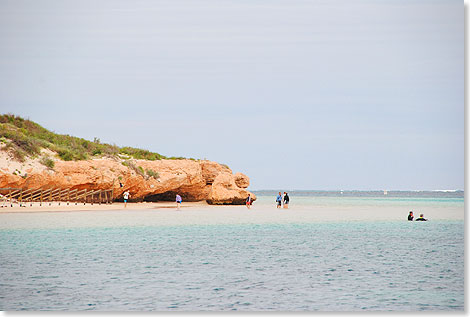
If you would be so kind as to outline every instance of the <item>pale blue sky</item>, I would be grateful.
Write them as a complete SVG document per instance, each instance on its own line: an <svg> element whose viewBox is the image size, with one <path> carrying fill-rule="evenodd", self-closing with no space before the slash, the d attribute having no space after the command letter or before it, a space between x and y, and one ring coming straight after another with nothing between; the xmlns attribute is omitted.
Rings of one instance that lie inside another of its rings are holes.
<svg viewBox="0 0 470 317"><path fill-rule="evenodd" d="M227 164L235 171L246 173L251 179L251 189L403 189L464 189L464 1L294 1L190 1L182 0L160 1L10 1L0 0L0 108L2 113L11 112L31 119L56 132L91 139L98 137L104 142L145 148L165 155L205 158Z"/></svg>

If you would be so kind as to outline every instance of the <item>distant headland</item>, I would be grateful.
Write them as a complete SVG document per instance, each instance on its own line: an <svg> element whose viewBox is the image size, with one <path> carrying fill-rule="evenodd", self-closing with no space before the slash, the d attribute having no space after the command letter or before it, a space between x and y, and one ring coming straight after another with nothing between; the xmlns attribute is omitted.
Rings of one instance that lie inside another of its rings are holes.
<svg viewBox="0 0 470 317"><path fill-rule="evenodd" d="M131 193L131 201L174 201L176 193L180 194L184 201L206 201L210 204L244 204L246 198L250 193L256 200L256 196L245 189L249 186L249 177L241 173L234 174L228 166L211 161L179 157L168 157L146 150L129 147L123 147L102 143L96 138L92 141L72 136L57 134L46 129L34 122L11 114L0 115L0 188L48 189L53 188L86 190L113 189L113 199L118 200L122 198L122 193L127 190Z"/></svg>

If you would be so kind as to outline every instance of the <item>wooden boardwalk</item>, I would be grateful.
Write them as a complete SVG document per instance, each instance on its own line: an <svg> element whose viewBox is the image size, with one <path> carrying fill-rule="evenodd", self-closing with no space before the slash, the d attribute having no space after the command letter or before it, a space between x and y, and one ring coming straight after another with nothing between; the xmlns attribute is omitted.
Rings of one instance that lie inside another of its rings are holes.
<svg viewBox="0 0 470 317"><path fill-rule="evenodd" d="M78 204L79 203L87 204L85 203L111 204L113 201L113 189L103 190L86 190L53 188L47 189L34 189L12 188L0 188L0 203L3 208L9 205L12 207L16 204L20 206L25 206L29 203L31 207L33 203L39 203L41 207L43 203L51 205L53 201L56 202L60 205L61 201L67 204L72 203Z"/></svg>

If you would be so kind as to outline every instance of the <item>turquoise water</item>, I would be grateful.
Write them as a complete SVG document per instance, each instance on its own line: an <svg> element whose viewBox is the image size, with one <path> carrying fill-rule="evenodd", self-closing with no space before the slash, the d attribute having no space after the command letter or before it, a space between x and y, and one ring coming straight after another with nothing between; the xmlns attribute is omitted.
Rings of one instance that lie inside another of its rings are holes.
<svg viewBox="0 0 470 317"><path fill-rule="evenodd" d="M433 207L459 207L464 208L464 191L449 192L435 191L389 191L385 196L383 191L289 191L290 200L290 204L298 206L310 208L318 206L358 207L365 206L388 207L399 206L409 210L414 208ZM253 191L259 197L255 204L267 205L271 205L275 204L275 199L279 191Z"/></svg>
<svg viewBox="0 0 470 317"><path fill-rule="evenodd" d="M208 311L213 310L272 311L361 311L368 310L405 311L464 310L464 221L394 222L379 222L371 222L302 224L222 225L158 227L85 228L42 230L38 229L0 230L0 243L2 254L0 261L0 310L67 310Z"/></svg>
<svg viewBox="0 0 470 317"><path fill-rule="evenodd" d="M325 206L348 206L352 207L361 206L375 206L379 207L396 206L402 206L409 209L416 208L420 208L428 206L433 207L464 207L464 198L456 197L392 197L388 196L368 197L329 196L320 196L316 197L308 196L298 196L290 195L290 204L292 205L308 207ZM276 195L269 196L265 195L260 195L255 203L256 204L269 205L275 205L275 201Z"/></svg>

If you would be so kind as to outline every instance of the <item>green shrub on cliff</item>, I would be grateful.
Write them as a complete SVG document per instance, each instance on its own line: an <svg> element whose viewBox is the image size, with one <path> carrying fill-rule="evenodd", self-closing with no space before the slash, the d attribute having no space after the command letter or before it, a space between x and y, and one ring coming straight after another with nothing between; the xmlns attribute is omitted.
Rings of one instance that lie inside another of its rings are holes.
<svg viewBox="0 0 470 317"><path fill-rule="evenodd" d="M95 137L94 141L90 141L85 139L66 135L57 134L46 129L34 122L11 114L0 115L0 137L4 145L1 149L11 152L17 160L24 161L26 156L37 157L40 153L42 148L46 148L58 153L58 156L63 160L85 160L91 157L102 156L117 156L120 154L124 154L136 159L155 160L166 159L167 157L147 150L128 147L121 147L100 142L100 139ZM170 158L173 159L184 159L182 158ZM143 174L143 171L138 171Z"/></svg>
<svg viewBox="0 0 470 317"><path fill-rule="evenodd" d="M42 157L40 161L40 163L46 166L51 169L53 169L55 164L53 160L48 157Z"/></svg>
<svg viewBox="0 0 470 317"><path fill-rule="evenodd" d="M122 147L124 148L120 148L119 153L128 155L136 159L152 160L160 160L167 157L165 157L157 153L153 153L147 150L139 149L128 147Z"/></svg>
<svg viewBox="0 0 470 317"><path fill-rule="evenodd" d="M157 180L160 178L159 173L150 169L148 169L147 168L146 173L149 177L152 177Z"/></svg>
<svg viewBox="0 0 470 317"><path fill-rule="evenodd" d="M173 157L169 157L166 159L173 160L177 160L186 159L183 157L177 157L171 156Z"/></svg>
<svg viewBox="0 0 470 317"><path fill-rule="evenodd" d="M126 160L121 162L123 165L133 170L134 171L139 175L143 177L145 177L144 170L141 166L136 166L132 161Z"/></svg>

